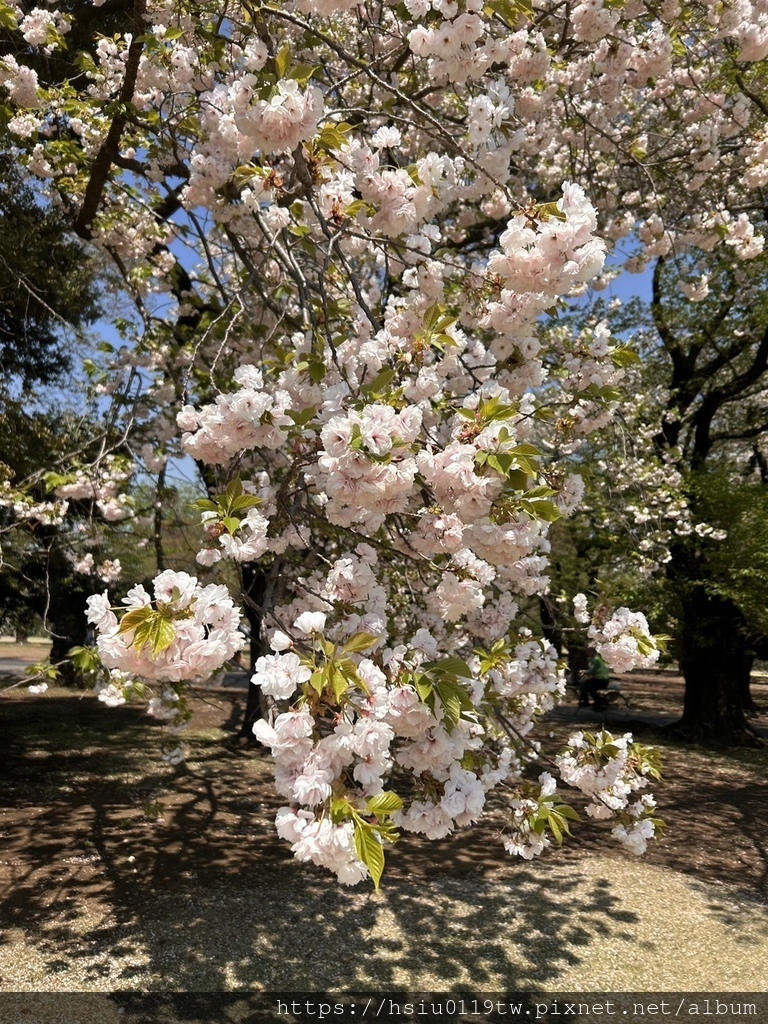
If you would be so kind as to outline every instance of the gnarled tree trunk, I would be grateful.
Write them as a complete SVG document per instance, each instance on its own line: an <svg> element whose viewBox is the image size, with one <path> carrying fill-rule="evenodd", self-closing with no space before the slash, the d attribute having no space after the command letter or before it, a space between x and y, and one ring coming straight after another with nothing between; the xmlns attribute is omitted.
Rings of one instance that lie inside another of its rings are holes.
<svg viewBox="0 0 768 1024"><path fill-rule="evenodd" d="M744 715L744 694L748 687L753 656L747 645L742 614L730 600L708 593L701 584L691 587L683 597L680 629L680 663L685 682L684 713L676 728L684 737L708 744L737 745L756 745L760 741Z"/></svg>

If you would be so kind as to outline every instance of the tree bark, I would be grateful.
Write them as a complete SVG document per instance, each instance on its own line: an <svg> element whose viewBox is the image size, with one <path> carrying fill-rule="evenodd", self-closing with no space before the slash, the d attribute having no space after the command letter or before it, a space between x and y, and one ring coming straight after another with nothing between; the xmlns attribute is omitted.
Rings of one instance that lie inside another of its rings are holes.
<svg viewBox="0 0 768 1024"><path fill-rule="evenodd" d="M59 595L54 593L50 605L48 625L52 632L52 644L49 656L51 664L64 663L59 666L59 684L67 686L83 686L83 680L80 673L68 658L68 652L72 646L83 645L86 641L86 595L72 594Z"/></svg>
<svg viewBox="0 0 768 1024"><path fill-rule="evenodd" d="M683 597L680 627L680 663L685 682L684 715L675 728L684 738L710 745L739 745L756 746L761 742L745 717L743 699L745 679L749 679L753 658L747 646L743 628L743 618L735 605L727 599L708 593L701 584L693 584Z"/></svg>
<svg viewBox="0 0 768 1024"><path fill-rule="evenodd" d="M562 654L564 645L562 628L557 618L553 605L553 601L548 593L539 597L539 605L543 636L555 647L559 657Z"/></svg>

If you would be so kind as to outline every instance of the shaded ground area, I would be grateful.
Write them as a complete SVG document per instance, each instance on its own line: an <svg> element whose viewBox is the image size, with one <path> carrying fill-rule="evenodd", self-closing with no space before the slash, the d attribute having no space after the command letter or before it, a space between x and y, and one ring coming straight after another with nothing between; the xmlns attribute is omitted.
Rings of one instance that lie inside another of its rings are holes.
<svg viewBox="0 0 768 1024"><path fill-rule="evenodd" d="M389 856L382 892L340 889L327 873L295 863L271 824L280 800L270 788L271 760L230 740L244 709L245 693L199 693L190 734L191 756L185 771L176 772L159 759L160 727L135 707L107 708L92 697L54 689L34 699L23 688L0 696L0 749L3 753L0 820L0 891L7 894L0 908L0 989L303 989L395 986L436 990L514 988L764 988L768 973L768 932L764 904L768 899L768 753L763 750L718 754L671 744L645 724L643 739L666 746L666 779L657 789L660 813L672 826L641 864L618 850L605 829L587 822L571 845L530 865L505 856L499 840L500 819L491 819L440 844L406 838ZM609 713L614 731L637 730L631 716L674 715L680 681L649 675L624 684L634 707ZM598 723L572 705L565 705L551 717L548 744L555 750L570 732ZM768 689L757 687L757 703L768 703Z"/></svg>

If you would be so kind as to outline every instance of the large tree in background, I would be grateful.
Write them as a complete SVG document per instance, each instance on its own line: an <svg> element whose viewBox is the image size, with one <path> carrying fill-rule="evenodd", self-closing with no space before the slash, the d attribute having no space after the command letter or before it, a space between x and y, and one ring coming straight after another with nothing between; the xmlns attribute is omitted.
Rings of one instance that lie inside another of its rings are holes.
<svg viewBox="0 0 768 1024"><path fill-rule="evenodd" d="M741 743L756 740L743 712L752 708L748 678L755 655L766 650L768 591L768 537L763 519L768 499L766 460L768 429L768 263L763 256L744 262L698 252L695 259L674 255L656 262L651 303L607 306L600 300L573 318L573 330L606 315L617 333L632 335L641 357L629 370L626 399L617 417L573 454L574 463L587 476L589 496L574 518L554 529L554 592L571 597L579 590L644 608L659 629L672 634L670 652L679 660L686 683L682 734L698 740ZM566 606L549 598L548 611L562 611ZM558 622L574 629L574 619L559 615Z"/></svg>
<svg viewBox="0 0 768 1024"><path fill-rule="evenodd" d="M768 413L768 266L764 257L742 264L699 257L697 271L706 270L708 293L695 303L687 302L679 287L680 270L671 261L659 260L654 273L653 318L668 368L667 395L653 442L661 459L676 463L683 473L683 488L694 523L704 522L725 534L721 542L693 531L673 538L666 573L679 604L679 659L687 683L682 728L688 734L722 740L750 739L742 708L755 648L767 620L756 612L768 597L766 534L759 521L766 506L764 474Z"/></svg>

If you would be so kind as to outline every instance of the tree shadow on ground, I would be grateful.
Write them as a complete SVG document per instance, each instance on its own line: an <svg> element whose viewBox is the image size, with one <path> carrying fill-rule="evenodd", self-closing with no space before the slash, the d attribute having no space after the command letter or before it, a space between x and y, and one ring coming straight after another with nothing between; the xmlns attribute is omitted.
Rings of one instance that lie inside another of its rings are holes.
<svg viewBox="0 0 768 1024"><path fill-rule="evenodd" d="M185 771L174 773L159 759L157 726L134 708L108 709L90 697L53 695L41 699L19 696L3 703L0 736L4 757L3 861L0 873L7 896L0 912L5 945L26 940L31 984L43 989L74 976L82 989L107 987L195 992L253 988L285 991L413 988L428 990L540 988L579 962L595 935L627 936L635 916L622 910L607 885L586 877L576 869L543 871L505 857L491 827L441 843L405 842L391 853L382 891L341 888L328 873L296 863L273 829L274 812L282 802L270 787L271 761L227 748L210 720L192 734L192 757ZM217 721L225 721L231 709L221 704Z"/></svg>
<svg viewBox="0 0 768 1024"><path fill-rule="evenodd" d="M271 787L271 759L228 746L220 725L237 719L230 696L195 703L188 768L176 773L161 761L159 727L136 708L108 709L92 698L56 692L39 699L18 694L0 706L0 749L4 750L1 886L9 894L0 911L0 952L14 944L24 949L25 967L14 984L41 989L67 987L215 992L225 990L314 991L503 991L552 989L558 978L583 964L596 941L631 942L636 916L622 907L609 883L584 870L582 858L609 852L604 829L587 825L574 847L532 865L505 856L494 820L437 844L409 836L390 853L381 892L340 887L328 873L296 863L272 826L280 800ZM660 811L674 827L647 860L704 879L730 880L755 895L765 892L767 784L757 754L743 754L741 762L715 764L708 752L668 748L668 781L659 788ZM728 927L738 924L738 905L712 897L711 912Z"/></svg>

